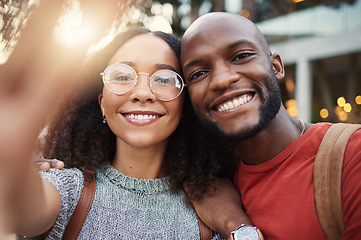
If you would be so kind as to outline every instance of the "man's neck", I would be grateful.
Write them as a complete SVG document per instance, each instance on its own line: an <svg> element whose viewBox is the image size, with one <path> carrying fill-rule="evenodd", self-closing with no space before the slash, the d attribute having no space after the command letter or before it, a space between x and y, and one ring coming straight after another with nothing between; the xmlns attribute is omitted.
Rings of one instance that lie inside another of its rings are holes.
<svg viewBox="0 0 361 240"><path fill-rule="evenodd" d="M286 109L282 106L279 112L271 122L262 130L258 134L253 137L237 142L236 145L241 155L242 159L246 164L251 165L255 165L260 164L266 162L276 156L286 148L300 136L301 130L301 126L299 120L295 119L287 113Z"/></svg>

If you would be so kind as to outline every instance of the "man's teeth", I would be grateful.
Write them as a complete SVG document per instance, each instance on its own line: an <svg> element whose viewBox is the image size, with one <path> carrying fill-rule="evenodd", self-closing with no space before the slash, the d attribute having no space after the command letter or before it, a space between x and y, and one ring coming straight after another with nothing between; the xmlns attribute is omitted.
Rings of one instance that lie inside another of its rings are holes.
<svg viewBox="0 0 361 240"><path fill-rule="evenodd" d="M145 115L137 114L139 115L131 114L125 114L125 117L133 119L144 120L150 119L154 119L160 117L157 115Z"/></svg>
<svg viewBox="0 0 361 240"><path fill-rule="evenodd" d="M218 106L217 111L220 112L221 112L233 109L248 102L252 99L252 96L248 94L242 96L226 102Z"/></svg>

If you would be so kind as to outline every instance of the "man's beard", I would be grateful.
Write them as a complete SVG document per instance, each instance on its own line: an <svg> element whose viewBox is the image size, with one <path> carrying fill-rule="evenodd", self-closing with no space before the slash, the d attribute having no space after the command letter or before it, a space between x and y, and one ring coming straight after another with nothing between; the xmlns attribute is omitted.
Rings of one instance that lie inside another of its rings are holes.
<svg viewBox="0 0 361 240"><path fill-rule="evenodd" d="M219 126L216 122L212 122L202 119L201 120L202 124L210 131L216 134L221 137L225 138L232 141L238 141L253 137L266 127L277 114L281 106L282 100L280 89L275 75L272 70L273 75L265 84L267 91L266 95L257 84L253 84L255 88L259 94L261 101L261 105L259 109L260 120L252 126L249 126L237 132L229 133L225 133ZM242 124L241 122L238 124Z"/></svg>

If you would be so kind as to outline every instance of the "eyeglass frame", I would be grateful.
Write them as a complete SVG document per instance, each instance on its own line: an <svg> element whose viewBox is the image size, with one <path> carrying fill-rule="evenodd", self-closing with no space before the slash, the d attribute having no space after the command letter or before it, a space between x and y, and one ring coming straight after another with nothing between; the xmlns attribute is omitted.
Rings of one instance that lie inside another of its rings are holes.
<svg viewBox="0 0 361 240"><path fill-rule="evenodd" d="M116 95L120 96L125 94L133 90L137 84L138 82L139 75L144 75L148 76L149 84L150 89L153 95L158 99L165 102L168 102L173 100L180 96L184 89L184 87L187 87L187 85L181 76L176 72L172 70L168 69L161 69L156 71L152 74L151 74L144 72L137 72L134 68L127 64L121 63L115 63L106 67L104 71L100 73L104 86L111 92ZM120 94L116 93L109 89L105 83L104 74L110 67L114 66L115 65L122 65L127 67L133 70L136 76L134 85L128 90L125 92ZM178 94L173 98L169 100L165 100L157 96L157 94L153 91L151 82L153 81L151 80L155 73L159 72L161 71L166 71L171 72L175 74L180 78L182 85L182 86Z"/></svg>

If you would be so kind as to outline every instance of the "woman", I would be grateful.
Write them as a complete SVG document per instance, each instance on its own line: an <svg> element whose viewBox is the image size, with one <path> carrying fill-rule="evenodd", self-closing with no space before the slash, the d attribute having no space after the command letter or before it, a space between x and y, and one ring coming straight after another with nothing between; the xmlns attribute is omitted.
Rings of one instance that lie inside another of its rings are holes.
<svg viewBox="0 0 361 240"><path fill-rule="evenodd" d="M43 190L47 199L43 216L37 216L37 221L26 215L20 229L16 229L19 234L30 236L41 235L49 230L48 239L60 239L80 197L84 179L82 171L88 170L95 171L96 187L93 203L78 239L199 239L198 221L192 207L185 204L185 193L181 189L183 183L187 181L189 195L195 199L200 198L218 175L232 174L219 167L218 161L229 161L229 170L236 162L232 151L223 150L228 144L222 143L203 133L191 110L190 104L183 87L179 59L180 41L172 35L144 30L138 30L129 34L120 41L115 41L117 50L103 68L102 77L105 86L98 89L84 89L86 94L75 93L59 113L53 117L46 136L43 151L44 157L63 159L66 166L73 168L61 170L52 170L41 177L48 181L37 182L44 186ZM220 239L220 235L214 234L213 239ZM29 181L39 177L31 175Z"/></svg>

